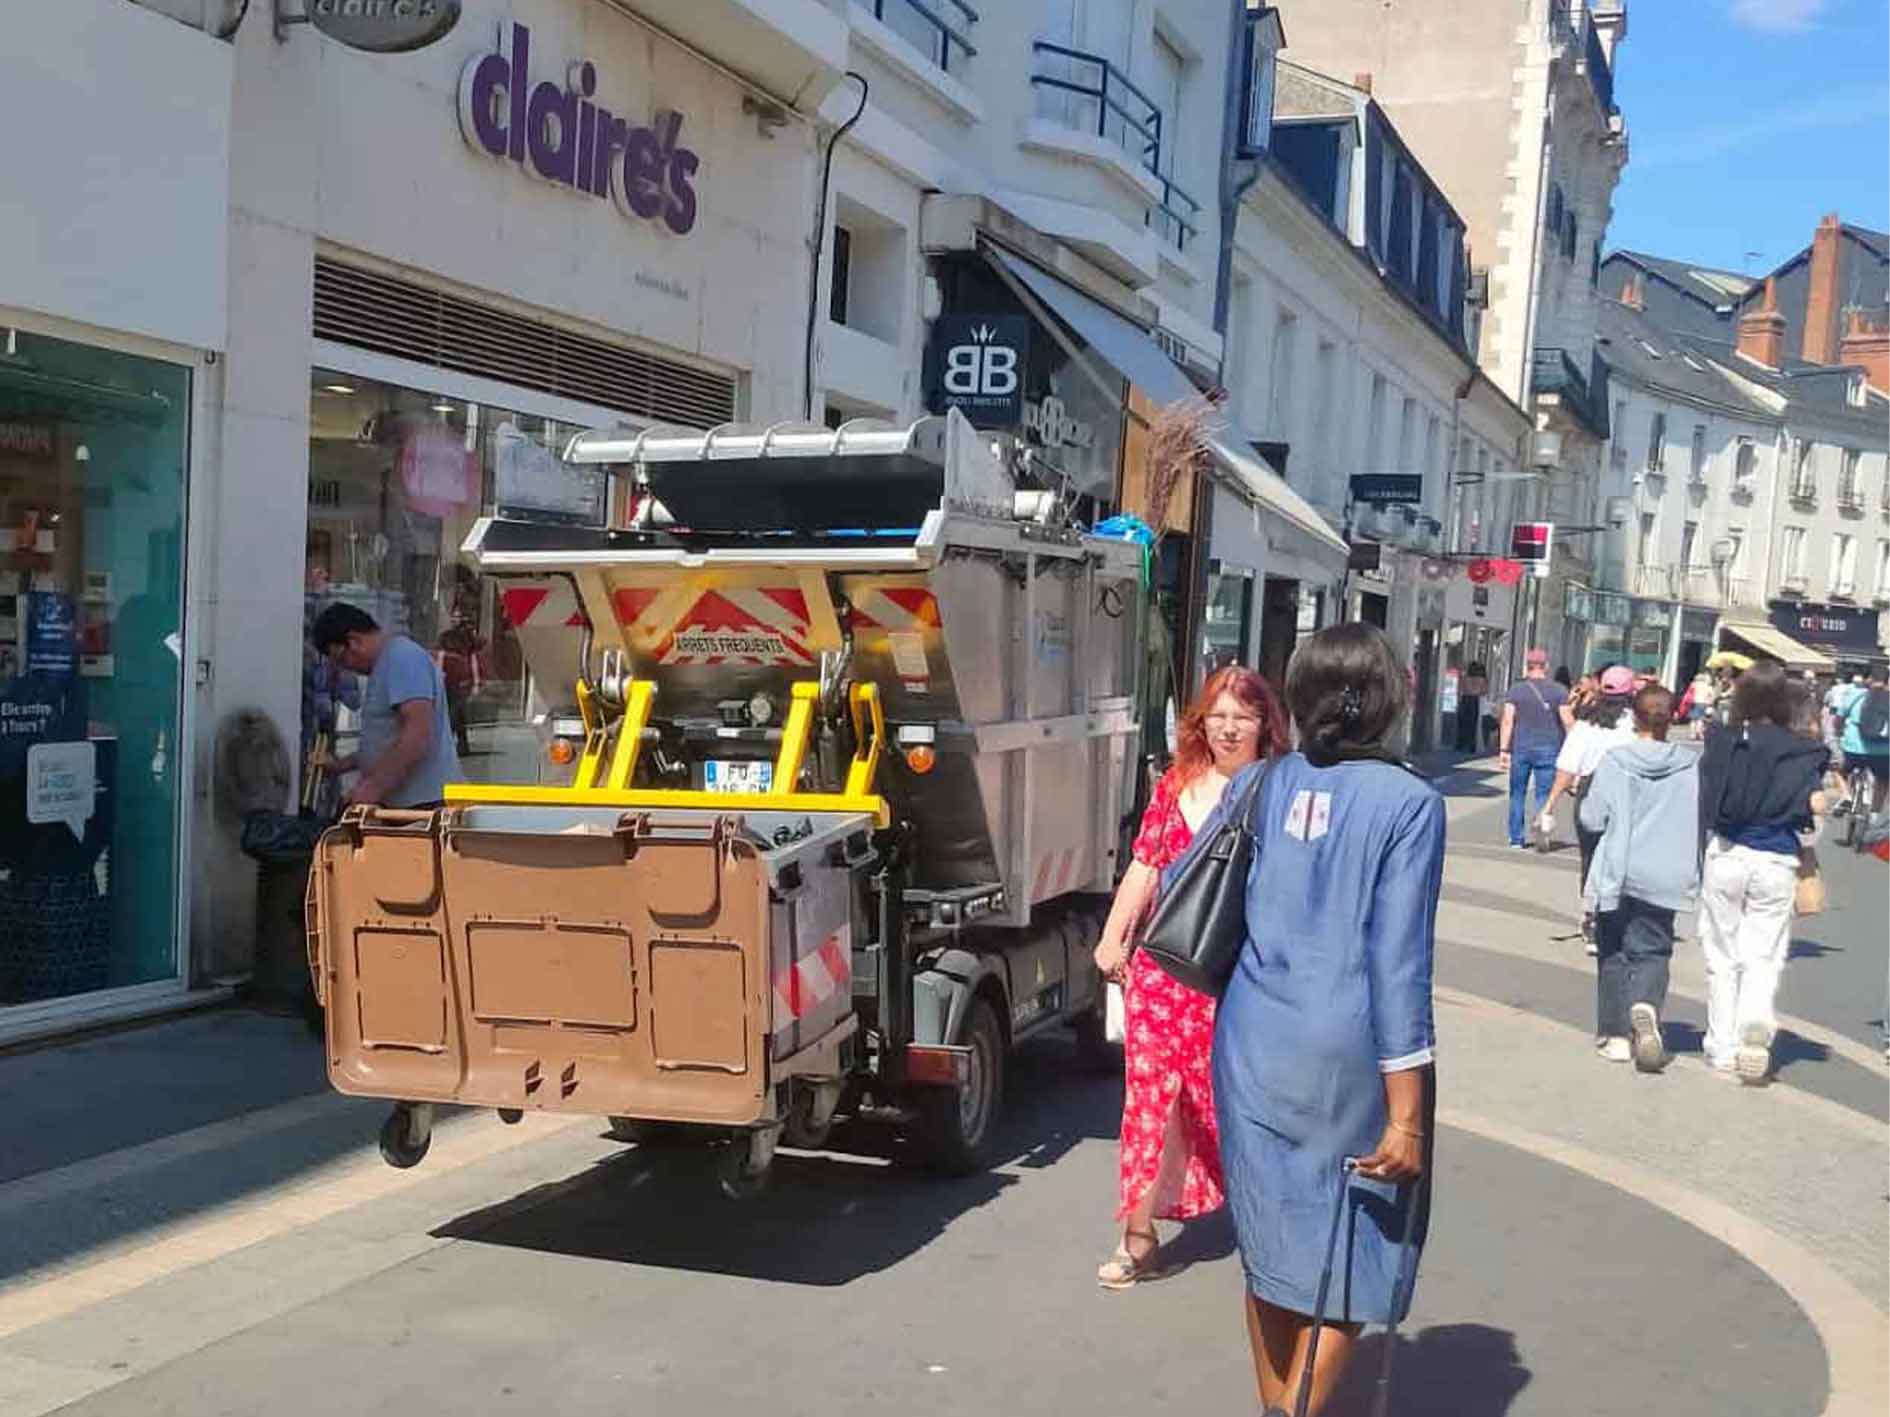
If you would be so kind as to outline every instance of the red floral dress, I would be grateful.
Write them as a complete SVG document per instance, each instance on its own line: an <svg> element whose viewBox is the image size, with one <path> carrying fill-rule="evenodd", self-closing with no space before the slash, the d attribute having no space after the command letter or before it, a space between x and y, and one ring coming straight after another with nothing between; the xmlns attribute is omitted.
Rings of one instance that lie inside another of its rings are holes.
<svg viewBox="0 0 1890 1417"><path fill-rule="evenodd" d="M1155 1218L1181 1220L1212 1212L1224 1204L1224 1193L1211 1080L1211 1061L1215 1000L1176 981L1139 950L1132 956L1124 987L1125 1023L1125 1097L1120 1136L1120 1219L1126 1218L1153 1188ZM1194 838L1179 806L1180 786L1172 769L1159 780L1132 848L1136 860L1159 871L1174 863Z"/></svg>

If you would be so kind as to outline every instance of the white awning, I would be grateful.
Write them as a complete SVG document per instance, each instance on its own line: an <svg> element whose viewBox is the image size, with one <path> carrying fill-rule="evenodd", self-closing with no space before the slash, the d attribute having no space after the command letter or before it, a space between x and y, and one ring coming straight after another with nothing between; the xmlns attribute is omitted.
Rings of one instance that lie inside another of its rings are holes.
<svg viewBox="0 0 1890 1417"><path fill-rule="evenodd" d="M1825 673L1835 673L1836 662L1819 651L1809 648L1769 624L1761 623L1722 622L1721 628L1724 633L1735 636L1760 654L1778 660L1789 668Z"/></svg>
<svg viewBox="0 0 1890 1417"><path fill-rule="evenodd" d="M1224 480L1287 526L1284 537L1269 532L1269 541L1287 552L1310 560L1335 577L1342 573L1349 558L1349 546L1314 507L1256 455L1245 452L1219 434L1210 434L1206 442Z"/></svg>
<svg viewBox="0 0 1890 1417"><path fill-rule="evenodd" d="M994 248L987 248L987 254L1080 337L1095 355L1136 386L1155 406L1201 397L1200 392L1146 331L1126 318L1059 279L1022 260Z"/></svg>

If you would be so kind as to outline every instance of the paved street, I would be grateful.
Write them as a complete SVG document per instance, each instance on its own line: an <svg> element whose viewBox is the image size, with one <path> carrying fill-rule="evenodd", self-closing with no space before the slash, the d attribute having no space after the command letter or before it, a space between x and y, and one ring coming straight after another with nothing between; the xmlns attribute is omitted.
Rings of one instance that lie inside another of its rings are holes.
<svg viewBox="0 0 1890 1417"><path fill-rule="evenodd" d="M876 1137L846 1138L833 1153L785 1155L768 1195L746 1206L721 1200L700 1156L618 1146L589 1121L451 1119L421 1169L394 1173L374 1153L379 1107L332 1096L300 1024L229 1010L0 1059L9 1110L0 1128L0 1417L219 1414L629 1412L884 1414L1240 1412L1253 1410L1229 1231L1205 1223L1179 1241L1180 1273L1125 1296L1099 1292L1090 1276L1110 1241L1117 1086L1081 1075L1063 1044L1034 1046L1017 1063L1003 1165L986 1177L945 1184L910 1170ZM1593 1059L1591 969L1575 939L1573 850L1542 857L1505 850L1494 776L1475 767L1450 774L1453 843L1440 925L1441 1143L1437 1222L1399 1364L1397 1413L1481 1417L1582 1414L1873 1414L1884 1411L1886 1085L1873 1029L1882 1008L1884 868L1872 861L1833 863L1835 911L1806 930L1786 987L1790 1023L1779 1086L1756 1092L1711 1079L1697 1058L1701 984L1697 947L1684 946L1675 967L1677 1064L1659 1079Z"/></svg>

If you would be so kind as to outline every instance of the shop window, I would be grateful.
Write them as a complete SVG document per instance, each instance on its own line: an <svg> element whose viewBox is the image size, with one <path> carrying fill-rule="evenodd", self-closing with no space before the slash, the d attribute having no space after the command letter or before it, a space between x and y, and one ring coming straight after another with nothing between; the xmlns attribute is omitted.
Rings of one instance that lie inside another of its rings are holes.
<svg viewBox="0 0 1890 1417"><path fill-rule="evenodd" d="M1226 665L1247 662L1250 656L1255 602L1255 573L1251 569L1226 565L1217 561L1210 563L1207 600L1201 624L1201 667L1204 675Z"/></svg>
<svg viewBox="0 0 1890 1417"><path fill-rule="evenodd" d="M546 708L561 708L568 684L545 685L553 703L537 700L520 645L520 629L557 631L576 607L557 596L507 595L500 582L479 576L458 552L477 517L495 510L529 511L534 518L595 524L603 515L602 480L564 467L559 451L581 425L318 369L311 380L308 526L305 575L305 630L326 606L338 602L354 604L391 632L408 636L427 650L442 670L462 774L467 781L534 782L540 777L540 740L531 718ZM342 755L355 751L361 686L356 677L322 659L305 643L302 724L304 753L325 733Z"/></svg>
<svg viewBox="0 0 1890 1417"><path fill-rule="evenodd" d="M9 331L0 363L0 1007L172 979L179 975L176 922L181 699L184 503L191 379L185 367L45 337Z"/></svg>

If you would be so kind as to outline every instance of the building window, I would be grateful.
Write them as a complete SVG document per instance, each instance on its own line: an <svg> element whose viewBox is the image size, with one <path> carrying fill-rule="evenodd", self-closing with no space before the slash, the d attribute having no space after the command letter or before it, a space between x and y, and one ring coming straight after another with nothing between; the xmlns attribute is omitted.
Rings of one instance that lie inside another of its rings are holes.
<svg viewBox="0 0 1890 1417"><path fill-rule="evenodd" d="M1706 480L1706 444L1708 428L1706 424L1696 424L1693 429L1690 450L1690 478L1696 484L1703 484Z"/></svg>
<svg viewBox="0 0 1890 1417"><path fill-rule="evenodd" d="M1728 550L1725 559L1726 574L1736 584L1744 577L1745 534L1742 528L1730 528L1726 538Z"/></svg>
<svg viewBox="0 0 1890 1417"><path fill-rule="evenodd" d="M1628 459L1628 451L1624 438L1627 414L1627 400L1617 400L1614 405L1613 418L1610 428L1611 434L1610 464L1617 471L1625 472Z"/></svg>
<svg viewBox="0 0 1890 1417"><path fill-rule="evenodd" d="M1387 385L1383 376L1373 373L1369 400L1363 469L1368 472L1381 472L1386 470L1382 460L1384 413L1387 394Z"/></svg>
<svg viewBox="0 0 1890 1417"><path fill-rule="evenodd" d="M1842 453L1839 493L1839 505L1846 510L1862 510L1864 503L1860 474L1861 450L1846 448Z"/></svg>
<svg viewBox="0 0 1890 1417"><path fill-rule="evenodd" d="M1807 533L1805 528L1800 526L1788 526L1782 529L1780 555L1780 576L1783 589L1802 593L1808 584L1805 566Z"/></svg>
<svg viewBox="0 0 1890 1417"><path fill-rule="evenodd" d="M1331 341L1321 338L1317 344L1315 366L1315 386L1313 393L1316 421L1306 441L1312 446L1321 464L1314 469L1314 477L1323 476L1328 466L1338 458L1333 444L1337 436L1337 421L1332 417L1337 390L1336 384L1337 346Z"/></svg>
<svg viewBox="0 0 1890 1417"><path fill-rule="evenodd" d="M1756 475L1757 448L1751 438L1742 436L1737 440L1733 489L1735 494L1749 497L1753 494Z"/></svg>
<svg viewBox="0 0 1890 1417"><path fill-rule="evenodd" d="M1890 540L1879 540L1877 544L1875 583L1874 581L1875 598L1880 602L1890 601Z"/></svg>
<svg viewBox="0 0 1890 1417"><path fill-rule="evenodd" d="M1699 526L1698 521L1688 520L1683 525L1679 562L1683 571L1690 572L1695 569L1696 563Z"/></svg>
<svg viewBox="0 0 1890 1417"><path fill-rule="evenodd" d="M1793 501L1803 504L1815 504L1817 496L1816 444L1806 439L1801 439L1796 443L1790 494Z"/></svg>
<svg viewBox="0 0 1890 1417"><path fill-rule="evenodd" d="M852 231L847 227L836 223L833 232L828 319L833 323L845 326L848 322L849 300L851 280L851 259Z"/></svg>
<svg viewBox="0 0 1890 1417"><path fill-rule="evenodd" d="M1639 519L1639 539L1637 560L1639 565L1646 566L1654 564L1657 552L1657 512L1641 512Z"/></svg>
<svg viewBox="0 0 1890 1417"><path fill-rule="evenodd" d="M1664 469L1664 452L1666 428L1666 415L1663 411L1652 414L1645 467L1647 471L1657 473Z"/></svg>
<svg viewBox="0 0 1890 1417"><path fill-rule="evenodd" d="M1834 598L1848 599L1854 597L1856 589L1857 549L1857 537L1848 533L1836 533L1833 542L1830 593Z"/></svg>

